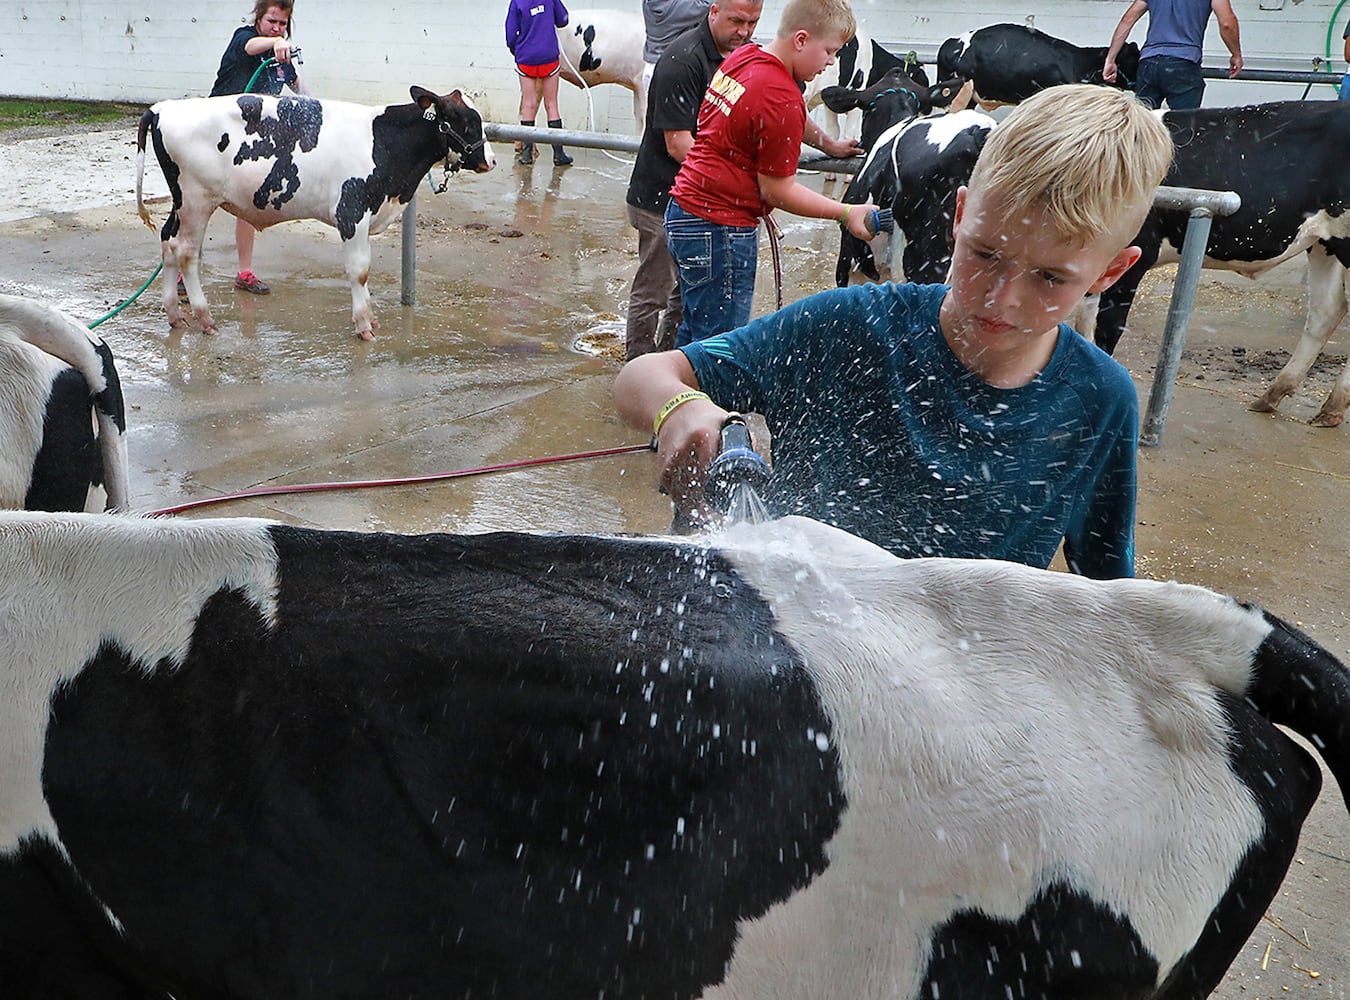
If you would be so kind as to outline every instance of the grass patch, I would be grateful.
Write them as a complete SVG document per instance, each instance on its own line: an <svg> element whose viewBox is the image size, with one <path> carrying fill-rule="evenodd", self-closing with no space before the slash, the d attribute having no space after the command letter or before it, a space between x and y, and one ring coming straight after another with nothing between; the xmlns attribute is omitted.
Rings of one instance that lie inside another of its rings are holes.
<svg viewBox="0 0 1350 1000"><path fill-rule="evenodd" d="M118 102L8 98L0 98L0 130L34 126L61 126L77 124L105 124L137 117L144 109L143 105Z"/></svg>

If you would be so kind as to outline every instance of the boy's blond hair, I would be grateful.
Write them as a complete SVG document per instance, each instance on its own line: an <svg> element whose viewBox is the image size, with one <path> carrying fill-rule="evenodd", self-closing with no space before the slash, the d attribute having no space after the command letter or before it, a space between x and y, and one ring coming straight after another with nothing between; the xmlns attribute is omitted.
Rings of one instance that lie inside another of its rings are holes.
<svg viewBox="0 0 1350 1000"><path fill-rule="evenodd" d="M856 20L848 0L788 0L780 18L776 37L785 38L800 30L807 30L814 38L831 39L838 37L844 44L856 35Z"/></svg>
<svg viewBox="0 0 1350 1000"><path fill-rule="evenodd" d="M1039 211L1058 235L1085 245L1109 232L1127 229L1124 240L1134 237L1171 162L1173 147L1170 135L1158 117L1130 93L1099 85L1073 84L1045 88L1021 104L990 133L967 186L971 192L998 199L1016 217Z"/></svg>

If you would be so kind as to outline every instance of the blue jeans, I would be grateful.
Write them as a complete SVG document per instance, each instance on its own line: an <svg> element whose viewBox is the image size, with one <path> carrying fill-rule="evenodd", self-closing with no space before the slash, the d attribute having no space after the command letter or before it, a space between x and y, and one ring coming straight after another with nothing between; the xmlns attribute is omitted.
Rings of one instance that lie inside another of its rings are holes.
<svg viewBox="0 0 1350 1000"><path fill-rule="evenodd" d="M1340 85L1339 96L1339 101L1350 101L1350 72L1347 72L1343 77Z"/></svg>
<svg viewBox="0 0 1350 1000"><path fill-rule="evenodd" d="M750 319L757 263L758 227L736 227L716 224L685 211L672 198L666 210L665 225L668 248L677 266L683 314L676 336L676 346L680 347L745 325Z"/></svg>
<svg viewBox="0 0 1350 1000"><path fill-rule="evenodd" d="M1165 98L1169 108L1175 110L1195 109L1200 107L1205 85L1200 65L1181 58L1166 56L1151 56L1140 60L1135 88L1136 97L1154 109L1161 108Z"/></svg>

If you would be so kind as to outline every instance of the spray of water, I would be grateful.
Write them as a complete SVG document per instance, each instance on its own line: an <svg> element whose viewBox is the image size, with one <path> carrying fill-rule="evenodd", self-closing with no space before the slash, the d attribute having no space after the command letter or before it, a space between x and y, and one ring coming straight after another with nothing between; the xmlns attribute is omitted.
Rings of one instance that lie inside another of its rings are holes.
<svg viewBox="0 0 1350 1000"><path fill-rule="evenodd" d="M770 519L766 508L755 487L750 482L739 482L731 490L730 501L725 516L725 523L730 524L743 522L753 524L765 523Z"/></svg>
<svg viewBox="0 0 1350 1000"><path fill-rule="evenodd" d="M724 420L721 432L721 451L710 467L705 486L712 505L724 514L724 523L729 524L740 522L761 523L770 519L758 489L768 483L769 469L762 458L753 449L749 429L743 416L733 413Z"/></svg>

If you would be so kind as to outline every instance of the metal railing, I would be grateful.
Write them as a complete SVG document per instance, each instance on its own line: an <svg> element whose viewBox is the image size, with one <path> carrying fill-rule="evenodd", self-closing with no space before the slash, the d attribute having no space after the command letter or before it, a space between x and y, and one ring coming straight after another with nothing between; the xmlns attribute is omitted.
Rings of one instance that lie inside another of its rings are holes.
<svg viewBox="0 0 1350 1000"><path fill-rule="evenodd" d="M1335 61L1321 56L1309 57L1310 70L1280 70L1245 68L1234 79L1239 81L1260 82L1340 84L1342 73L1334 69ZM878 41L879 46L890 52L900 54L912 51L926 67L933 67L929 72L930 77L934 75L937 61L938 45L916 46ZM1229 79L1227 66L1202 67L1202 75L1208 79Z"/></svg>
<svg viewBox="0 0 1350 1000"><path fill-rule="evenodd" d="M1231 215L1239 209L1242 201L1235 192L1220 192L1189 188L1159 187L1153 205L1159 209L1190 212L1171 297L1157 365L1140 433L1140 446L1159 446L1176 380L1213 217ZM484 134L489 141L523 141L635 153L640 143L640 137L562 129L541 128L510 124L484 123ZM404 208L402 236L402 304L415 305L415 199ZM799 170L855 174L859 168L862 157L844 160L821 157L814 153L799 160Z"/></svg>

